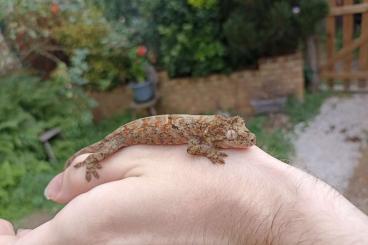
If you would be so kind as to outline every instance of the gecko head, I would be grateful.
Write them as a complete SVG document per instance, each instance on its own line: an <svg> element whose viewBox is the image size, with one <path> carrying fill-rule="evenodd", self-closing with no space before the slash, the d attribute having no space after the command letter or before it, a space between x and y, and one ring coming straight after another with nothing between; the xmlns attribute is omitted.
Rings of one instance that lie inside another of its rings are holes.
<svg viewBox="0 0 368 245"><path fill-rule="evenodd" d="M218 139L216 141L216 145L221 148L244 148L252 146L256 143L256 136L252 133L246 127L243 119L238 116L233 117L222 117L223 123L221 127L221 132Z"/></svg>

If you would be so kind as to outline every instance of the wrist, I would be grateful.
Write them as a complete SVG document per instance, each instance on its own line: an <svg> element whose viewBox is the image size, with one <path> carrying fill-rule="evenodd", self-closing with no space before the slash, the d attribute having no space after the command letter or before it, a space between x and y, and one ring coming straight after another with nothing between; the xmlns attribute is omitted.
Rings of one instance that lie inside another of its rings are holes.
<svg viewBox="0 0 368 245"><path fill-rule="evenodd" d="M276 242L271 244L297 244L301 243L310 244L368 244L368 238L367 234L368 226L368 220L366 215L365 215L335 190L331 187L323 182L296 169L292 169L289 183L293 184L296 192L295 199L289 202L279 203L280 209L275 213L273 223L277 229L271 229L270 234L271 240Z"/></svg>
<svg viewBox="0 0 368 245"><path fill-rule="evenodd" d="M310 244L368 244L368 238L367 234L368 226L368 220L366 216L336 191L322 181L317 181L311 179L299 187L299 194L294 206L290 208L290 212L285 216L285 220L288 220L289 226L282 236L283 238L283 244L294 244L304 240Z"/></svg>
<svg viewBox="0 0 368 245"><path fill-rule="evenodd" d="M285 245L302 243L309 244L368 244L367 232L368 228L368 218L336 191L323 182L293 167L287 165L269 156L257 148L253 148L249 153L249 157L244 155L242 163L235 172L241 176L235 189L225 188L233 191L229 194L239 198L239 209L232 212L235 218L238 213L242 220L236 218L232 219L230 234L240 234L242 236L235 236L238 240L233 240L231 244L281 244ZM232 181L237 178L231 177Z"/></svg>

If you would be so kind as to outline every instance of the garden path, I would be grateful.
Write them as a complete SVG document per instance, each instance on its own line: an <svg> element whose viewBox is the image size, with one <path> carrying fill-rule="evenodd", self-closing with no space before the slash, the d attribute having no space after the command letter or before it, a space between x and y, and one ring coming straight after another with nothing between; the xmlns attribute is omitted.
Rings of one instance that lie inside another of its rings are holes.
<svg viewBox="0 0 368 245"><path fill-rule="evenodd" d="M356 94L351 96L333 97L327 99L320 109L320 113L312 120L308 123L298 124L295 128L295 137L293 141L295 148L295 159L292 161L294 166L303 169L334 187L362 210L368 214L368 106L368 95L364 94Z"/></svg>

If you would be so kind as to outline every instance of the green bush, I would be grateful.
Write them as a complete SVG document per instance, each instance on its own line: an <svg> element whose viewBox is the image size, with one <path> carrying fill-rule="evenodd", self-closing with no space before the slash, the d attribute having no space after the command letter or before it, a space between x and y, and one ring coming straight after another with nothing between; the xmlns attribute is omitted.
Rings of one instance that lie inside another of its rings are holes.
<svg viewBox="0 0 368 245"><path fill-rule="evenodd" d="M1 4L5 11L0 8L0 21L3 21L5 28L5 35L25 66L35 69L45 77L60 63L65 63L69 68L69 64L72 70L67 70L75 83L99 90L105 90L112 87L126 79L127 56L128 50L133 44L129 39L129 30L125 30L107 21L101 10L90 2L85 0L74 0L58 4L51 0L31 2L25 0L17 0L13 2L9 1ZM81 68L79 63L84 63L84 71L77 71L79 76L77 78L75 71ZM87 50L82 59L79 50Z"/></svg>
<svg viewBox="0 0 368 245"><path fill-rule="evenodd" d="M233 67L237 67L255 63L259 57L266 56L272 56L292 52L296 50L303 39L316 31L316 25L328 14L328 6L326 0L276 0L272 1L268 0L250 0L246 1L240 0L230 0L228 1L222 1L222 5L224 22L223 26L229 53L230 61Z"/></svg>
<svg viewBox="0 0 368 245"><path fill-rule="evenodd" d="M60 145L64 142L73 142L70 132L91 124L90 101L81 91L59 80L60 81L42 81L35 77L23 74L18 74L0 80L0 201L0 217L10 218L19 217L33 208L39 208L45 206L45 201L42 196L43 189L54 173L62 168L62 163L77 147L72 144L68 147L61 148L57 146L55 152L59 164L50 164L42 144L39 139L40 135L49 129L57 127L62 130L61 136L55 139L52 144Z"/></svg>
<svg viewBox="0 0 368 245"><path fill-rule="evenodd" d="M79 81L83 80L83 83L78 83L100 90L105 90L123 82L126 78L128 58L128 50L132 44L128 42L126 33L120 32L115 29L113 25L109 23L103 15L101 10L92 5L84 4L80 4L71 9L66 9L63 13L63 18L61 18L61 23L52 29L52 36L58 43L62 45L64 49L71 59L71 72L81 68L79 63L85 63L84 70L79 73L79 78L73 81ZM85 50L84 55L81 55L81 50Z"/></svg>
<svg viewBox="0 0 368 245"><path fill-rule="evenodd" d="M123 1L112 0L105 4L105 9L109 9L113 6L120 10L121 16L115 10L114 19L124 19L129 24L138 27L137 34L141 39L157 49L160 64L168 71L171 76L198 75L204 75L215 72L221 72L236 69L255 64L260 57L277 55L294 52L306 37L316 31L317 24L327 15L328 6L325 0L278 0L274 1L266 0L177 0L173 1L169 0L140 1L136 3L130 3Z"/></svg>
<svg viewBox="0 0 368 245"><path fill-rule="evenodd" d="M162 0L152 3L146 4L143 13L144 18L149 18L147 12L151 13L151 22L154 23L153 29L155 33L150 36L155 36L159 41L158 51L159 53L159 61L164 68L168 71L171 76L198 75L203 75L215 72L222 72L226 67L224 60L226 53L226 49L222 41L221 26L219 18L219 5L217 1L209 1L212 3L208 3L201 1L193 1L179 0L175 1L167 0Z"/></svg>
<svg viewBox="0 0 368 245"><path fill-rule="evenodd" d="M13 6L15 10L10 14L0 8L0 18L4 18L9 36L18 42L19 50L26 54L30 51L51 59L55 62L55 51L59 49L68 54L70 60L79 61L72 64L71 76L76 78L77 83L100 89L108 89L126 79L130 62L127 56L130 49L143 44L157 53L158 64L173 76L204 75L216 72L223 72L255 64L260 57L279 55L295 51L306 37L316 31L316 25L327 15L328 7L326 0L174 0L154 0L150 1L140 0L132 1L126 0L92 1L82 0L61 1L59 5L51 0L37 1L33 4L26 0L5 1L0 7ZM55 40L61 47L55 47L55 43L44 44L45 39ZM80 56L77 50L87 50L85 57Z"/></svg>

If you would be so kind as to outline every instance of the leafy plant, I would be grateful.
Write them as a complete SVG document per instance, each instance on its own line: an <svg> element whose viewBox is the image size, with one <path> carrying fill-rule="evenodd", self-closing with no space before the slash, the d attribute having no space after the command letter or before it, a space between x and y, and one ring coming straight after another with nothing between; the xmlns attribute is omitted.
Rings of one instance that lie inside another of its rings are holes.
<svg viewBox="0 0 368 245"><path fill-rule="evenodd" d="M326 1L322 0L301 0L297 1L293 0L277 0L273 1L265 0L250 1L231 0L227 1L222 1L222 13L224 21L223 25L225 38L229 48L229 55L232 66L237 67L255 63L259 57L278 55L295 51L303 39L316 31L316 25L328 14L328 5Z"/></svg>
<svg viewBox="0 0 368 245"><path fill-rule="evenodd" d="M279 129L265 130L265 125L268 119L266 116L259 116L252 118L247 122L247 126L252 132L256 134L257 138L257 146L261 147L265 151L277 158L283 161L287 162L290 158L293 152L293 146L287 132Z"/></svg>
<svg viewBox="0 0 368 245"><path fill-rule="evenodd" d="M147 53L147 49L145 46L141 45L140 46L136 48L132 48L129 53L129 59L130 63L129 76L132 82L142 82L146 81L146 69L149 64L149 63L146 57Z"/></svg>
<svg viewBox="0 0 368 245"><path fill-rule="evenodd" d="M62 24L52 29L53 37L65 48L67 52L72 58L71 70L70 71L72 77L77 70L81 73L78 80L89 86L103 90L110 88L126 79L126 72L128 60L127 55L127 51L130 45L127 40L127 33L117 31L104 17L98 8L86 4L79 5L65 14ZM75 65L79 63L84 63L84 70L80 70L81 66Z"/></svg>
<svg viewBox="0 0 368 245"><path fill-rule="evenodd" d="M48 0L43 1L37 0L32 2L23 0L8 1L2 2L0 8L0 16L5 36L11 45L13 50L17 51L18 55L25 66L31 67L37 69L37 63L40 63L48 61L48 65L56 63L60 61L61 57L62 48L55 43L53 41L50 35L50 29L58 23L58 12L60 10L54 7L59 5L57 5ZM39 73L43 73L50 68L48 67L43 67L43 69L39 69Z"/></svg>
<svg viewBox="0 0 368 245"><path fill-rule="evenodd" d="M155 25L153 28L159 36L159 62L168 71L171 76L195 75L195 76L208 74L212 72L219 72L225 69L224 57L226 53L225 47L221 40L222 39L219 18L219 6L216 1L209 5L199 2L192 1L190 4L185 0L172 1L166 0L152 2L145 11L152 13L152 21Z"/></svg>
<svg viewBox="0 0 368 245"><path fill-rule="evenodd" d="M294 98L290 98L287 103L286 107L286 111L290 118L293 124L296 124L301 122L305 122L309 120L319 113L319 110L321 106L326 99L332 95L332 93L330 92L321 92L317 93L309 93L305 95L305 97L304 102L300 102Z"/></svg>
<svg viewBox="0 0 368 245"><path fill-rule="evenodd" d="M129 36L130 32L108 22L99 8L85 0L74 0L57 3L51 0L30 2L26 0L15 0L17 1L2 3L9 13L2 13L7 38L17 51L24 65L34 68L45 77L48 77L50 72L61 63L65 63L68 69L71 64L69 72L72 79L76 79L74 82L91 88L104 90L112 87L126 79L126 69L128 65L127 51L130 46Z"/></svg>
<svg viewBox="0 0 368 245"><path fill-rule="evenodd" d="M0 80L0 201L0 216L8 218L19 217L32 208L39 208L46 205L42 198L42 190L47 182L56 171L60 169L62 165L53 165L49 163L42 144L39 139L40 135L47 130L57 127L62 129L62 135L51 144L58 142L67 142L71 140L66 132L91 124L90 101L83 92L62 80L42 81L36 77L23 74L18 74ZM64 161L66 157L74 151L76 147L69 147L55 153L59 161ZM33 198L34 194L38 198Z"/></svg>

